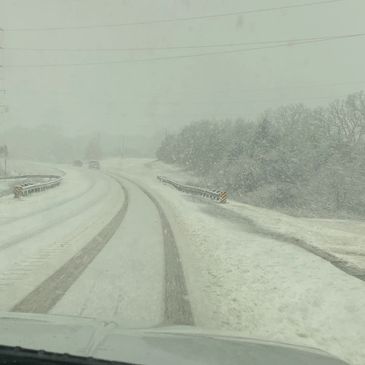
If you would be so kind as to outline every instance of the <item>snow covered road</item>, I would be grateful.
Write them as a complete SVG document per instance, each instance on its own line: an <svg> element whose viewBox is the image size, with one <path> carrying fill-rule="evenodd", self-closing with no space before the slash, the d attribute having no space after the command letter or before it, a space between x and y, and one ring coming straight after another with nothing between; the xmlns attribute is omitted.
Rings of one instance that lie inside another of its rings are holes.
<svg viewBox="0 0 365 365"><path fill-rule="evenodd" d="M20 201L9 198L3 199L0 250L3 254L1 258L0 289L5 294L0 301L0 309L21 312L73 314L116 319L133 327L163 324L190 324L194 323L179 255L172 230L168 220L157 200L145 188L117 174L110 175L85 169L65 168L65 180L59 189L42 194L35 194Z"/></svg>
<svg viewBox="0 0 365 365"><path fill-rule="evenodd" d="M310 239L317 244L325 240L325 231L317 235L312 223L307 220L293 219L278 213L233 202L225 206L200 198L181 193L158 182L155 175L166 173L166 167L148 160L130 160L103 161L103 172L95 172L84 169L65 168L67 178L59 188L31 196L20 202L1 197L0 212L0 310L9 310L40 312L112 319L128 327L145 327L163 324L190 324L214 330L237 331L243 336L313 346L334 354L354 365L365 364L365 283L357 278L347 274L320 257L276 236L257 231L247 218L262 223L263 227L283 233L299 234L301 239ZM337 231L346 232L340 238L359 236L364 227L357 223L358 232L345 231L353 223L328 221L324 224L331 227L329 235ZM361 239L357 238L357 245L361 248ZM176 171L176 180L183 176Z"/></svg>
<svg viewBox="0 0 365 365"><path fill-rule="evenodd" d="M149 192L138 184L117 174L117 178L121 181L128 193L128 210L120 226L106 247L57 305L53 308L52 313L58 313L96 317L109 318L120 321L125 325L134 327L139 326L144 327L165 324L193 324L193 319L190 304L187 299L186 287L174 236L169 223L160 205Z"/></svg>
<svg viewBox="0 0 365 365"><path fill-rule="evenodd" d="M7 197L1 199L0 210L1 223L0 228L0 269L0 310L9 310L51 275L60 267L72 257L106 225L115 215L123 202L123 194L118 184L111 178L97 172L75 169L65 167L66 177L60 187L19 200Z"/></svg>

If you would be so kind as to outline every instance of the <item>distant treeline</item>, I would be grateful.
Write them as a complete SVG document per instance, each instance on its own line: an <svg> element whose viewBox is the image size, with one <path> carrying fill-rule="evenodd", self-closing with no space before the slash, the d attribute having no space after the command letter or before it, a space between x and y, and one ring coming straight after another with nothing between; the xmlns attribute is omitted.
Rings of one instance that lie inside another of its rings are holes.
<svg viewBox="0 0 365 365"><path fill-rule="evenodd" d="M286 106L266 112L257 121L216 121L206 120L190 124L174 135L167 135L157 152L157 157L166 163L175 164L188 169L202 179L201 183L226 190L237 199L249 203L283 210L298 214L308 214L330 216L365 215L365 96L362 91L332 103L328 107L310 108L300 104Z"/></svg>

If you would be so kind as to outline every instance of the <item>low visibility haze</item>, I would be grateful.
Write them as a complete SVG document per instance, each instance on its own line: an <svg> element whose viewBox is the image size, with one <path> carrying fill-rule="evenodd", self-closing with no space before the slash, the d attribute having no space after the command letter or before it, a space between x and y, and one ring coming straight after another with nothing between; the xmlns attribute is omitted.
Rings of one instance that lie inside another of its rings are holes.
<svg viewBox="0 0 365 365"><path fill-rule="evenodd" d="M216 364L332 364L365 365L365 0L0 0L0 330L0 358L0 362L52 361L95 362L103 360L137 364L163 363Z"/></svg>
<svg viewBox="0 0 365 365"><path fill-rule="evenodd" d="M365 11L365 3L361 0L308 2L299 0L292 1L252 0L153 1L85 0L0 0L0 27L4 29L1 39L1 96L2 112L1 117L2 143L13 140L14 128L24 130L40 127L55 130L67 137L87 136L99 133L118 136L116 144L131 143L130 150L150 155L158 146L159 142L166 133L175 132L188 123L204 119L220 119L253 118L267 109L290 103L302 102L311 106L326 104L333 100L362 89L365 83L362 74L365 56L362 45L364 40L358 33L364 32L363 15ZM335 38L311 42L298 40L318 39L324 37Z"/></svg>

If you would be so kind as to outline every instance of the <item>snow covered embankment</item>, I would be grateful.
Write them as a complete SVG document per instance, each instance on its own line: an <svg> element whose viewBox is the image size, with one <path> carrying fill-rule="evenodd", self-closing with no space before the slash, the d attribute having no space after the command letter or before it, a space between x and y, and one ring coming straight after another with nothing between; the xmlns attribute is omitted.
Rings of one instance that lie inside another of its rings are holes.
<svg viewBox="0 0 365 365"><path fill-rule="evenodd" d="M257 207L233 201L230 201L229 204L222 207L228 211L236 213L249 223L257 232L267 236L271 235L281 240L289 241L333 262L346 271L365 280L365 222L361 221L332 219L320 219L298 218L283 214L273 210ZM183 183L195 179L186 173L174 167L169 166L159 162L155 162L147 165L158 173L163 173L167 176L174 178Z"/></svg>

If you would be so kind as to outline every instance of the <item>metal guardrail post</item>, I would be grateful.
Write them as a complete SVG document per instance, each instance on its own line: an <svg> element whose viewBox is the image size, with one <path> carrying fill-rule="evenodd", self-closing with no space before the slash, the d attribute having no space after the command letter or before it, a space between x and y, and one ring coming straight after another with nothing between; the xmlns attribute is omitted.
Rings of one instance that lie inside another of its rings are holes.
<svg viewBox="0 0 365 365"><path fill-rule="evenodd" d="M31 175L27 176L23 176L22 178L42 177L45 178L54 179L49 181L40 183L33 184L29 184L17 185L14 188L14 198L19 198L22 196L28 195L34 192L38 192L43 191L47 189L52 188L59 185L63 179L63 177L54 175L46 175L44 176L40 175L36 175L32 176Z"/></svg>
<svg viewBox="0 0 365 365"><path fill-rule="evenodd" d="M21 186L15 186L14 189L14 198L19 198L23 195L22 188Z"/></svg>

